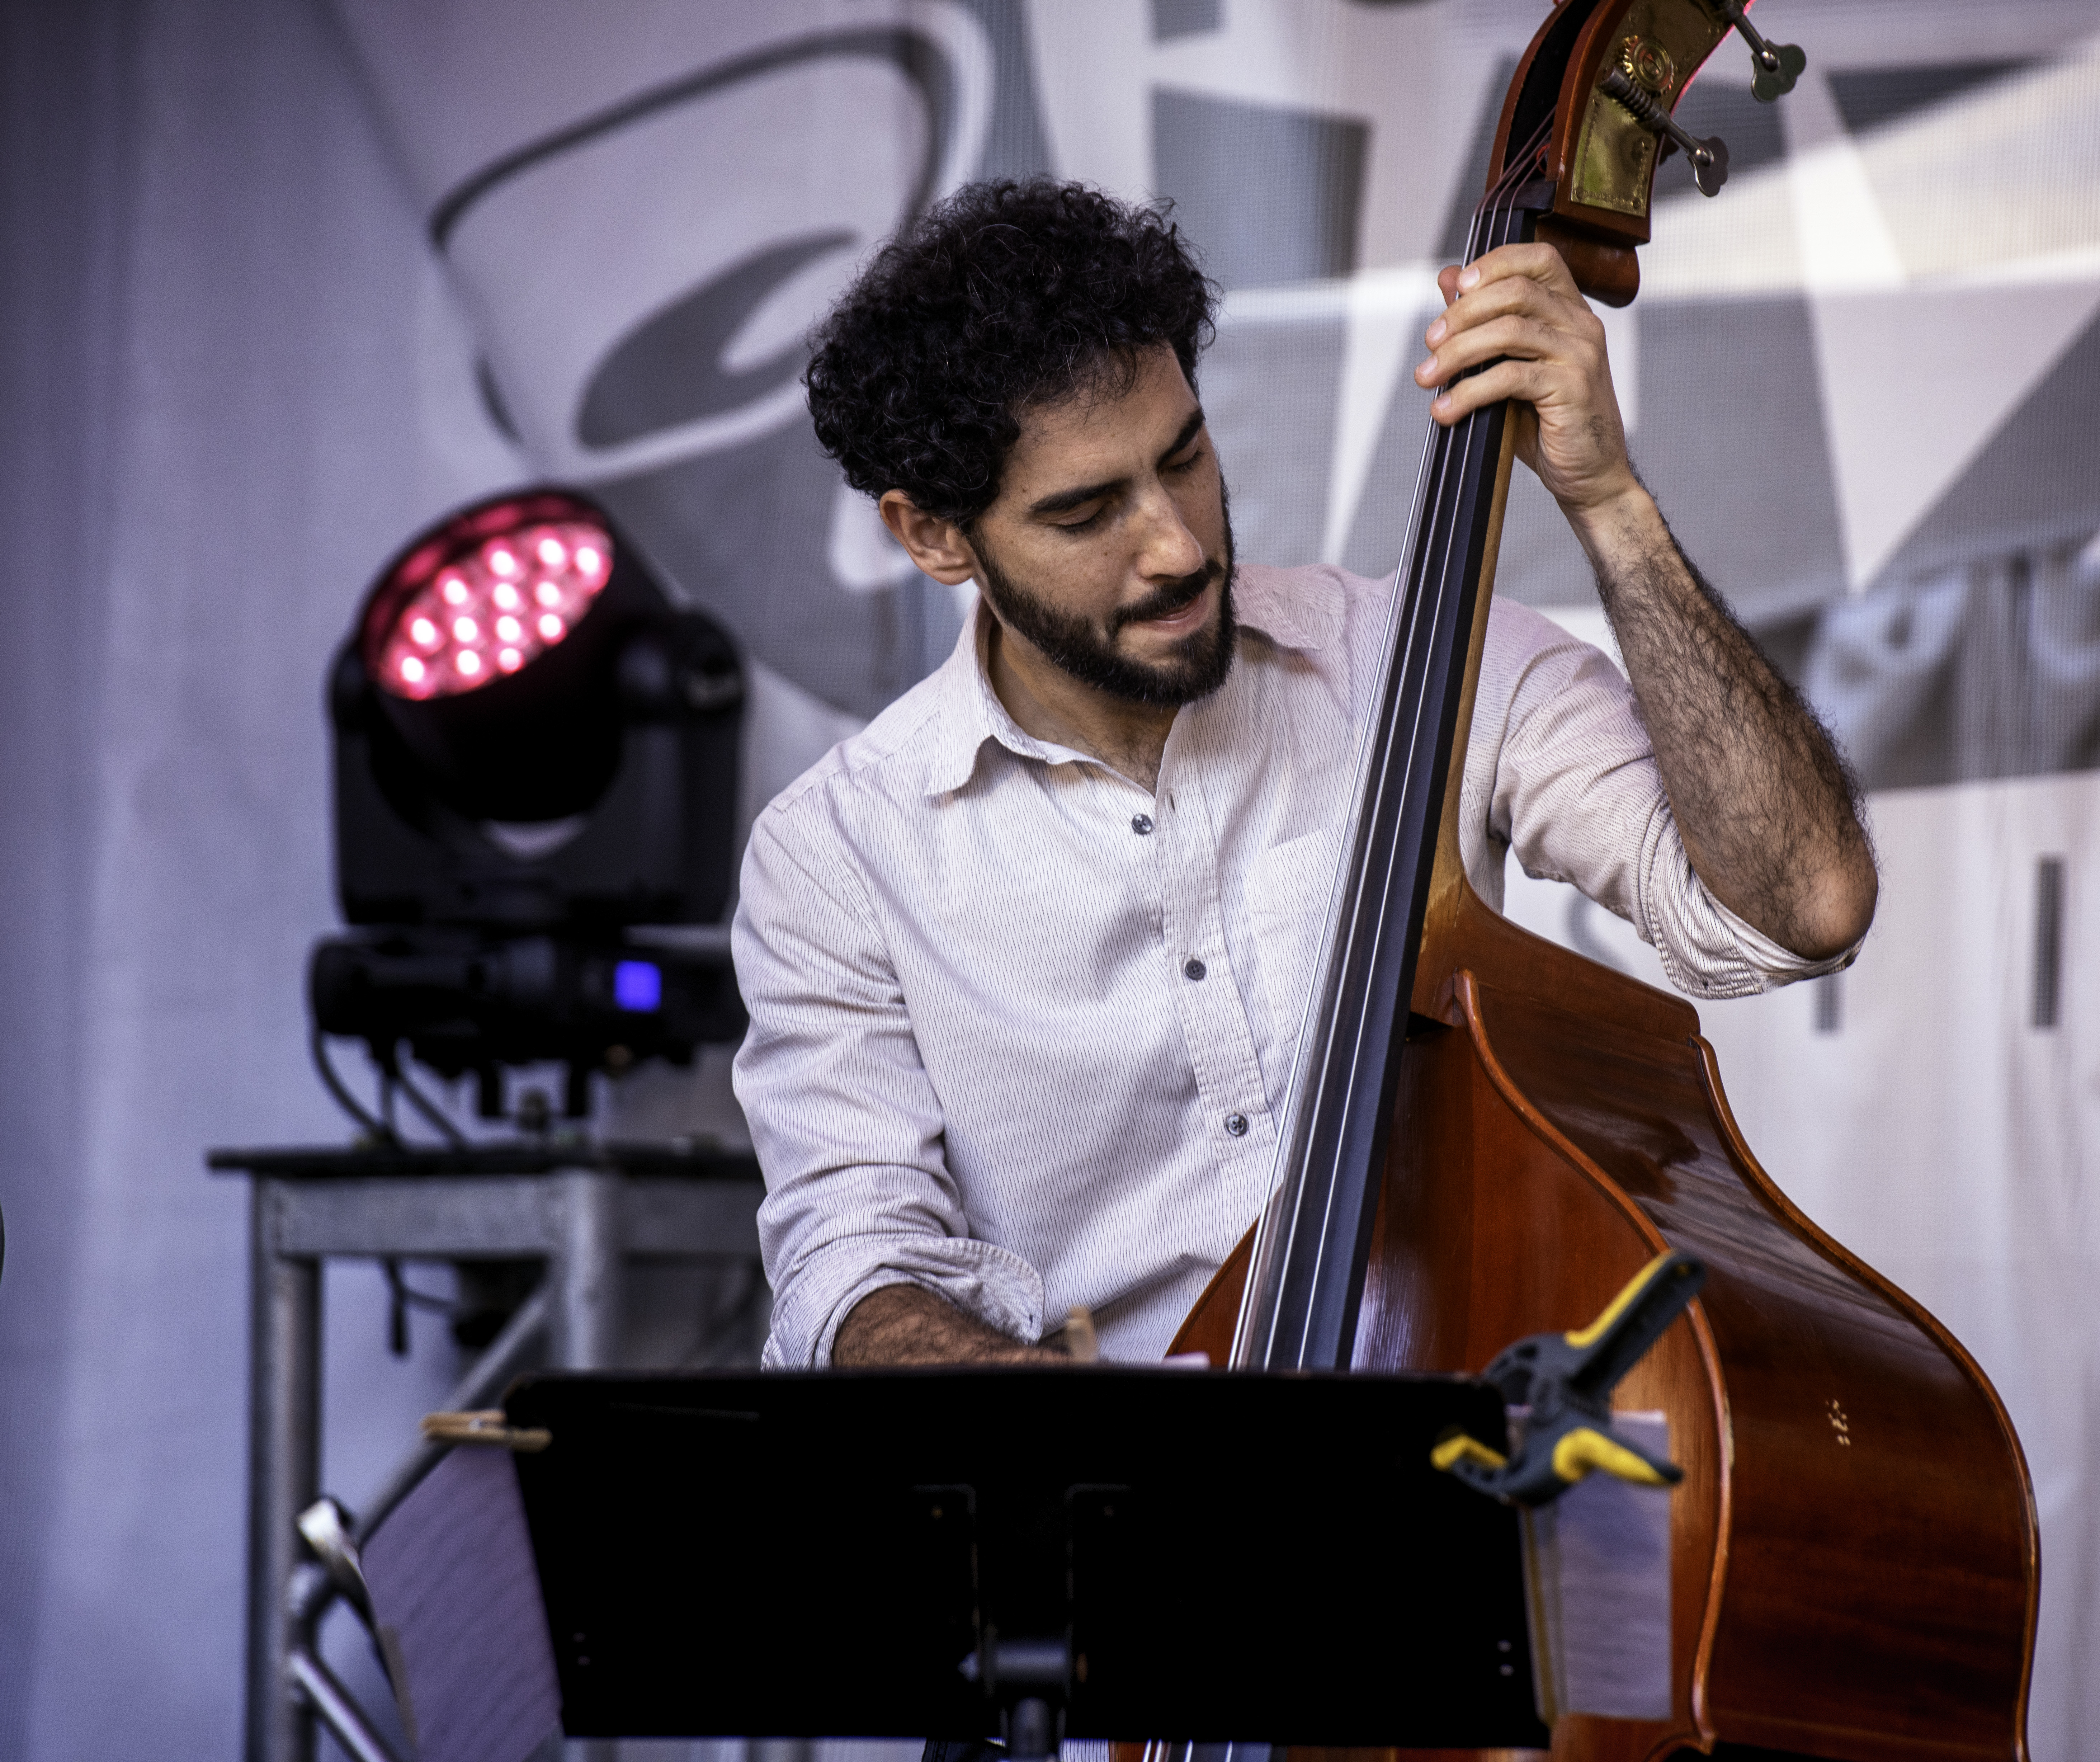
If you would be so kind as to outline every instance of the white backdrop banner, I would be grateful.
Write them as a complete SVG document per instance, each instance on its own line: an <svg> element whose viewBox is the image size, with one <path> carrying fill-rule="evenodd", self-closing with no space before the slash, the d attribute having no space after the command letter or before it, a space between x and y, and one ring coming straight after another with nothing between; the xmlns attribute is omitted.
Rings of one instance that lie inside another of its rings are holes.
<svg viewBox="0 0 2100 1762"><path fill-rule="evenodd" d="M2036 1733L2050 1755L2099 1711L2074 1663L2100 1642L2089 1437L2100 1417L2100 1331L2087 1318L2046 1338L2026 1293L2047 1290L2071 1318L2100 1251L2089 1199L2035 1200L2036 1158L2058 1169L2040 1191L2082 1196L2088 1077L2070 1054L2090 992L2071 967L2062 1015L2038 1030L2023 1003L2032 946L2024 916L2036 843L2086 899L2085 771L2100 757L2100 39L2086 6L1763 0L1761 27L1808 50L1810 73L1781 104L1754 100L1747 52L1726 42L1683 104L1688 126L1729 141L1733 175L1717 200L1695 193L1681 158L1664 166L1641 299L1607 321L1636 457L1687 547L1816 699L1886 802L1884 926L1844 987L1708 1012L1746 1118L1767 1123L1777 1177L1956 1324L2005 1385L2035 1451L2049 1547ZM539 471L592 484L690 595L720 613L770 671L843 717L867 717L937 661L956 630L957 603L911 569L817 450L796 391L800 334L885 233L964 178L1043 171L1167 199L1226 296L1201 386L1233 492L1242 554L1282 564L1324 558L1379 574L1396 563L1425 413L1408 371L1476 196L1502 93L1537 10L1453 0L788 0L765 7L632 0L613 14L543 0L337 0L442 257L475 319L487 408ZM1524 479L1514 492L1498 591L1594 621L1595 591L1558 511ZM1979 852L1974 781L2062 775L2061 785L2021 796L2022 849ZM1930 1078L1976 1043L2013 1048L2020 1080L1963 1089ZM1984 1261L1895 1217L1993 1228ZM1892 1113L1936 1125L1877 1152ZM1519 890L1555 934L1586 921Z"/></svg>
<svg viewBox="0 0 2100 1762"><path fill-rule="evenodd" d="M124 7L0 8L5 267L0 331L7 609L0 819L10 882L0 1104L9 1263L0 1290L0 1755L228 1755L239 1742L245 1352L244 1198L199 1168L204 1146L340 1137L306 1062L300 972L330 905L321 678L374 568L447 507L532 477L586 484L753 657L748 797L761 799L925 673L951 643L961 607L911 568L817 449L796 387L805 325L887 232L964 179L1045 171L1173 201L1226 298L1202 383L1251 559L1392 567L1425 415L1407 372L1480 179L1495 102L1542 7L1510 0L135 0ZM2006 1395L2032 1458L2045 1543L2033 1753L2072 1762L2100 1724L2100 1219L2090 1150L2100 1140L2100 55L2092 0L1759 0L1762 28L1808 50L1809 76L1776 108L1751 100L1743 52L1727 44L1685 101L1689 125L1730 141L1735 175L1710 203L1666 167L1640 301L1608 324L1637 459L1688 547L1843 732L1871 784L1886 863L1882 922L1842 978L1704 1013L1750 1140L1789 1193L1957 1330ZM447 1384L450 1343L424 1327L410 1360L387 1359L379 1274L330 1274L326 1482L355 1504ZM1550 503L1519 481L1499 589L1604 635L1582 559ZM1615 921L1512 875L1512 912L1631 968L1648 956ZM655 1075L651 1105L666 1124L699 1103ZM377 1680L354 1638L331 1654Z"/></svg>

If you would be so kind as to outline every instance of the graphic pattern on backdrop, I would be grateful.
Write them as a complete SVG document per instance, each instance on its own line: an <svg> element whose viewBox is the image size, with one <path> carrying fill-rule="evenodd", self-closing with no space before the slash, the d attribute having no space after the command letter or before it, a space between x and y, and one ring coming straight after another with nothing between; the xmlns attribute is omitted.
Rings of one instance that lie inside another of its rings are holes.
<svg viewBox="0 0 2100 1762"><path fill-rule="evenodd" d="M489 407L540 473L593 485L690 595L724 616L762 663L840 711L867 718L938 661L958 628L955 596L918 576L816 449L798 392L801 333L857 263L898 223L968 177L1043 170L1169 198L1229 300L1202 387L1235 490L1245 555L1286 563L1323 556L1374 574L1394 566L1424 416L1405 367L1435 302L1431 275L1461 240L1524 18L1451 5L1020 3L1020 0L787 1L770 7L662 5L610 37L576 9L452 7L441 43L424 9L346 7L444 253L481 325ZM1998 9L1980 46L1926 22L1894 44L1875 14L1825 7L1800 22L1816 47L1800 93L1780 107L1752 100L1746 57L1728 43L1685 100L1688 126L1729 139L1735 175L1711 204L1666 161L1641 302L1612 321L1614 355L1641 466L1690 550L1834 718L1872 784L1888 786L2082 766L2098 757L2082 696L2100 612L2100 439L2083 417L2100 391L2100 209L2079 197L2100 173L2100 53L2040 9ZM1586 573L1555 510L1520 480L1506 542L1501 591L1545 606L1590 602ZM2017 735L1974 714L1978 699L2024 680L2049 683Z"/></svg>

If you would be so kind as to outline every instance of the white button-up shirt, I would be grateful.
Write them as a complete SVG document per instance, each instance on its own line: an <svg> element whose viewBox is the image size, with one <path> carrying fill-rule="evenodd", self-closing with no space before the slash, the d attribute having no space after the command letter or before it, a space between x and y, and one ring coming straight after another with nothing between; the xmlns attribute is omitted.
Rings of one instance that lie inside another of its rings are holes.
<svg viewBox="0 0 2100 1762"><path fill-rule="evenodd" d="M735 965L751 1020L735 1076L768 1189L758 1225L774 1304L769 1364L824 1365L839 1324L859 1300L888 1283L920 1284L1008 1335L1034 1341L1078 1304L1092 1309L1106 1357L1154 1359L1266 1198L1280 1107L1340 855L1361 723L1376 688L1388 588L1335 569L1240 567L1234 594L1242 630L1236 666L1217 693L1178 713L1151 793L1087 754L1031 738L1007 714L986 676L982 608L946 664L773 801L752 831L733 934ZM1701 996L1741 996L1842 963L1802 961L1731 914L1709 894L1687 859L1630 689L1611 661L1527 607L1498 601L1491 612L1461 796L1462 854L1474 887L1499 907L1508 850L1533 874L1573 881L1655 944L1673 981Z"/></svg>

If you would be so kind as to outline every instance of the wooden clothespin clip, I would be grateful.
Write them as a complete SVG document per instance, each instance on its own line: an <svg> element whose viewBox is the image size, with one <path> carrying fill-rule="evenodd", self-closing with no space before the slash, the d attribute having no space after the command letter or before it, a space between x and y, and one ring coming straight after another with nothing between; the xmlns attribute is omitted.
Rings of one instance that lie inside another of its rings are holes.
<svg viewBox="0 0 2100 1762"><path fill-rule="evenodd" d="M525 1454L544 1451L551 1442L551 1432L542 1428L512 1428L501 1409L465 1411L439 1411L424 1415L418 1426L421 1436L430 1441L450 1444L474 1444L500 1446Z"/></svg>

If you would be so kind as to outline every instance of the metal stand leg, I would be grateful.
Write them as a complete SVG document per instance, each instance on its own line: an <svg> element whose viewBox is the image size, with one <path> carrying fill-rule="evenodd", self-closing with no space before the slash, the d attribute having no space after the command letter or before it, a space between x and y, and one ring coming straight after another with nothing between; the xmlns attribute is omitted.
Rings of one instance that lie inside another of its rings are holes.
<svg viewBox="0 0 2100 1762"><path fill-rule="evenodd" d="M288 1657L296 1641L289 1596L294 1568L301 1558L297 1515L318 1496L320 1276L318 1260L279 1256L276 1223L280 1196L279 1183L259 1177L254 1182L251 1234L252 1345L247 1633L246 1762L311 1762L315 1752L314 1718L287 1680Z"/></svg>
<svg viewBox="0 0 2100 1762"><path fill-rule="evenodd" d="M622 1177L615 1174L571 1169L557 1177L562 1217L558 1248L550 1269L554 1298L550 1329L554 1363L563 1369L608 1369L616 1366L620 1346L621 1248L620 1209Z"/></svg>
<svg viewBox="0 0 2100 1762"><path fill-rule="evenodd" d="M554 1362L564 1369L589 1370L611 1368L618 1362L621 1257L620 1235L621 1177L615 1174L572 1170L558 1176L558 1202L562 1212L557 1252L549 1269L554 1296L550 1331ZM580 1762L617 1762L617 1742L599 1739L571 1743L569 1755Z"/></svg>

